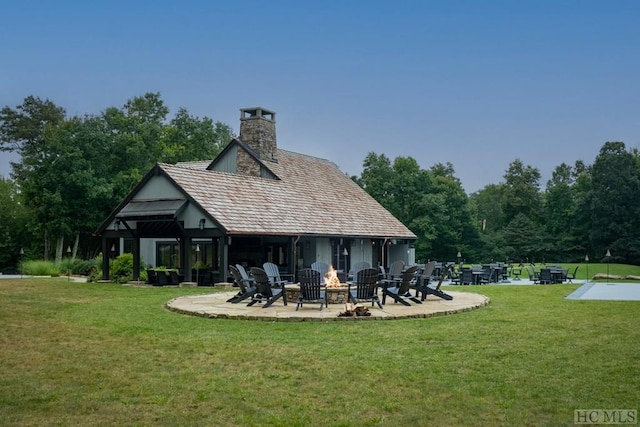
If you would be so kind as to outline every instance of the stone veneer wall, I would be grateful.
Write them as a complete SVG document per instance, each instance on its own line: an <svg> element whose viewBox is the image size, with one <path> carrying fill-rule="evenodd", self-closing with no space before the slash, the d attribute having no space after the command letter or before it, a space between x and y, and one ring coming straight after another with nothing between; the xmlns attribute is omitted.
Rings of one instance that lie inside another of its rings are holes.
<svg viewBox="0 0 640 427"><path fill-rule="evenodd" d="M242 149L238 149L237 154L236 172L240 174L253 176L260 177L261 175L260 166L247 152Z"/></svg>
<svg viewBox="0 0 640 427"><path fill-rule="evenodd" d="M240 140L252 148L261 160L266 161L277 161L276 156L277 147L276 136L275 121L259 116L241 118L240 129Z"/></svg>

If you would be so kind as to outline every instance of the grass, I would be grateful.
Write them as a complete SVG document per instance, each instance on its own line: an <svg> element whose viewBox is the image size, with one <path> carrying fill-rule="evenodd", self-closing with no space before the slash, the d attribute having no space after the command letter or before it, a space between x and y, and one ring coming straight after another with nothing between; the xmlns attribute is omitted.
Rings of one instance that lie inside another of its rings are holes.
<svg viewBox="0 0 640 427"><path fill-rule="evenodd" d="M20 267L22 273L26 275L43 276L56 276L60 274L60 266L53 261L35 260L27 260L22 262Z"/></svg>
<svg viewBox="0 0 640 427"><path fill-rule="evenodd" d="M590 282L596 274L607 274L624 277L629 276L640 276L640 266L612 263L608 266L607 263L582 263L549 263L546 265L559 265L563 268L567 268L568 272L573 273L576 266L578 266L578 270L576 274L576 279L581 280L587 279L587 272L588 274ZM528 277L527 270L523 268L521 277ZM537 264L536 267L538 270L546 266L543 264ZM621 282L625 280L617 280Z"/></svg>
<svg viewBox="0 0 640 427"><path fill-rule="evenodd" d="M637 408L640 392L637 383L640 331L634 321L640 314L640 302L564 300L579 285L464 287L465 291L483 293L492 299L488 307L455 315L424 319L354 322L275 322L210 319L180 315L165 310L164 304L176 296L212 292L195 288L138 288L104 284L80 284L61 279L0 280L0 417L4 426L113 426L233 426L272 425L276 426L523 425L572 425L574 409L603 408Z"/></svg>

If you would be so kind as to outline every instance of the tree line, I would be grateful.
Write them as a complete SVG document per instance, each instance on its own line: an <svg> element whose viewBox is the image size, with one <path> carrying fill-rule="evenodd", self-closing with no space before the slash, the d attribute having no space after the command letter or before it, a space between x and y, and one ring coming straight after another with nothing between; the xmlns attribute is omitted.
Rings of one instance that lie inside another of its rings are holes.
<svg viewBox="0 0 640 427"><path fill-rule="evenodd" d="M19 251L23 248L29 256L47 259L53 255L59 261L68 248L73 256L92 257L99 246L91 235L113 209L118 205L156 162L174 163L180 161L213 159L234 136L229 126L206 117L201 118L191 115L186 108L179 108L173 117L169 119L169 110L159 93L147 93L129 100L121 107L109 107L98 115L67 116L65 110L51 101L28 95L20 105L13 108L6 106L0 111L0 150L16 152L20 155L20 161L12 163L11 179L0 179L0 202L3 207L0 218L0 267L16 266Z"/></svg>
<svg viewBox="0 0 640 427"><path fill-rule="evenodd" d="M605 142L592 166L577 160L573 166L563 163L557 167L543 189L539 171L517 159L510 163L501 183L488 185L473 194L466 195L451 163L433 165L428 169L421 169L413 157L397 157L392 161L383 154L370 153L364 158L362 174L352 178L418 236L415 246L417 260L423 262L429 259L456 261L458 252L469 262L509 261L514 262L579 262L588 254L593 261L600 261L609 249L612 262L640 264L640 156L637 149L628 150L623 142ZM12 178L0 180L0 269L15 266L22 248L30 257L60 260L67 249L75 257L93 257L100 246L91 234L156 162L212 160L235 135L231 127L206 117L194 117L182 107L171 117L159 93L148 93L128 100L122 107L109 107L97 115L67 116L65 110L51 101L29 96L17 107L5 106L0 112L0 150L19 153L20 161L12 163Z"/></svg>
<svg viewBox="0 0 640 427"><path fill-rule="evenodd" d="M457 261L458 252L468 262L483 262L500 261L517 263L544 262L580 262L588 256L590 260L640 264L640 155L637 149L628 150L623 142L605 142L593 164L588 165L578 159L573 166L562 162L554 170L551 178L542 189L540 170L517 159L509 164L501 183L488 185L471 195L465 194L451 164L437 164L426 170L421 169L413 157L398 157L392 162L384 155L369 153L364 162L362 176L353 178L418 236L415 246L417 259L423 262L429 259ZM611 259L604 258L608 250Z"/></svg>

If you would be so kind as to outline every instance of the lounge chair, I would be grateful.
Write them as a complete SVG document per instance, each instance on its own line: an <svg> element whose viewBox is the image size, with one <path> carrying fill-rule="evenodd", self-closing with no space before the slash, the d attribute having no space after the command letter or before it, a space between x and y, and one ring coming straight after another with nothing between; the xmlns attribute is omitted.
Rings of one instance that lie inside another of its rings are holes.
<svg viewBox="0 0 640 427"><path fill-rule="evenodd" d="M244 300L253 296L257 291L257 290L252 281L254 280L244 279L240 273L237 267L230 265L229 269L239 290L237 294L231 298L227 300L227 302L234 303L238 303Z"/></svg>
<svg viewBox="0 0 640 427"><path fill-rule="evenodd" d="M296 311L302 306L304 302L320 302L320 309L321 311L324 305L326 307L328 303L326 291L322 289L322 280L319 272L310 268L299 270L298 274L300 290L297 302Z"/></svg>
<svg viewBox="0 0 640 427"><path fill-rule="evenodd" d="M376 302L381 309L382 305L377 294L378 286L378 270L371 268L362 270L356 275L355 283L348 282L348 297L352 303L356 304L361 301L371 302L373 307Z"/></svg>
<svg viewBox="0 0 640 427"><path fill-rule="evenodd" d="M411 305L408 301L412 301L419 304L423 303L418 298L410 294L411 283L417 270L417 266L412 266L403 272L401 281L391 284L389 282L385 282L382 289L382 304L386 304L386 296L393 298L396 303L400 303L407 306Z"/></svg>
<svg viewBox="0 0 640 427"><path fill-rule="evenodd" d="M279 287L291 283L291 282L281 279L279 268L276 264L270 262L266 262L263 264L263 268L267 275L272 286L273 287Z"/></svg>
<svg viewBox="0 0 640 427"><path fill-rule="evenodd" d="M246 306L251 306L257 303L264 303L263 308L267 308L273 304L276 301L282 297L285 307L287 303L284 283L280 288L273 288L266 273L262 268L252 267L250 270L256 286L257 292L252 295L251 300Z"/></svg>

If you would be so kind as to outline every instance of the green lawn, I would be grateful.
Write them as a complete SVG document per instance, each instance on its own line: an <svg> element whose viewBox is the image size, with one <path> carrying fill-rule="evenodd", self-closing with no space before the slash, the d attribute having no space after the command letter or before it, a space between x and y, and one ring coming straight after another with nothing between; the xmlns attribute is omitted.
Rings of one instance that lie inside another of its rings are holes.
<svg viewBox="0 0 640 427"><path fill-rule="evenodd" d="M590 282L596 274L609 274L623 277L630 276L636 276L640 277L640 266L612 263L608 265L605 263L558 263L536 264L537 269L543 268L548 265L559 265L564 268L565 268L572 274L577 266L578 267L576 279L581 280L587 279L587 272ZM523 269L522 278L527 278L528 274L526 269ZM606 280L610 282L612 280ZM624 280L619 281L624 282Z"/></svg>
<svg viewBox="0 0 640 427"><path fill-rule="evenodd" d="M489 306L467 313L424 319L352 322L275 322L210 319L180 315L166 310L164 304L176 296L212 292L208 289L166 288L138 288L105 284L80 284L61 279L0 280L0 420L2 426L199 426L276 425L283 426L572 425L575 409L638 409L640 390L638 379L640 330L635 322L640 315L640 302L580 301L563 299L579 285L457 287L448 289L482 293L492 298Z"/></svg>

